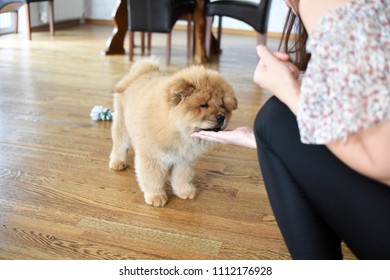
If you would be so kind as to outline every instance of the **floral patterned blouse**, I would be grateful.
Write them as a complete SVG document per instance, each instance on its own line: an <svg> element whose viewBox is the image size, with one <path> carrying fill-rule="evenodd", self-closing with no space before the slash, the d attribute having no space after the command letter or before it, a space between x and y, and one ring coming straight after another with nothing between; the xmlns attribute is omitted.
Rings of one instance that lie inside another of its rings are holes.
<svg viewBox="0 0 390 280"><path fill-rule="evenodd" d="M308 47L311 51L311 59L302 81L297 117L302 142L309 144L325 144L337 139L346 139L349 134L390 120L390 0L355 0L328 12L321 20L311 35Z"/></svg>

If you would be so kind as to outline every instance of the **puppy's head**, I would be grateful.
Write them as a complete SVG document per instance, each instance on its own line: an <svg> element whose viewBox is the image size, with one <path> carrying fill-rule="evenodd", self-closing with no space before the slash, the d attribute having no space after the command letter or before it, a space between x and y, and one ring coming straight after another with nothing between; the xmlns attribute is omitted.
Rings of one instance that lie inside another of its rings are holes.
<svg viewBox="0 0 390 280"><path fill-rule="evenodd" d="M177 125L179 129L183 129L189 133L202 130L210 130L217 131L225 129L231 117L233 110L237 109L237 101L234 94L234 91L230 84L216 71L204 68L203 66L191 66L175 74L171 79L168 85L168 101L171 108L171 113L174 117Z"/></svg>

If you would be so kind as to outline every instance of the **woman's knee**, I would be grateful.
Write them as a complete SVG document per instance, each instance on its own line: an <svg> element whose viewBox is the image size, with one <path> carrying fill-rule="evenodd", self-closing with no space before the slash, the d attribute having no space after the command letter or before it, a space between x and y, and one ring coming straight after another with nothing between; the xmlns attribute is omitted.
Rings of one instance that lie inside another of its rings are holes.
<svg viewBox="0 0 390 280"><path fill-rule="evenodd" d="M263 143L268 141L270 138L272 139L274 133L282 127L286 122L286 118L293 118L295 121L295 117L286 105L277 98L273 96L265 103L259 111L255 119L254 126L254 132L257 142Z"/></svg>

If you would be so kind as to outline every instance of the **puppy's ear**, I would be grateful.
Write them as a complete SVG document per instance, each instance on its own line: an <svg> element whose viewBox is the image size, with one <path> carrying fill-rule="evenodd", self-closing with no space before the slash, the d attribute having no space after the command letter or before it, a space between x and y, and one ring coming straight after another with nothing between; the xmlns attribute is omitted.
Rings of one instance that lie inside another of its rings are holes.
<svg viewBox="0 0 390 280"><path fill-rule="evenodd" d="M193 92L195 88L194 85L187 81L183 79L179 79L181 80L175 80L171 82L168 88L169 88L169 103L176 106L177 105L186 97L190 96Z"/></svg>
<svg viewBox="0 0 390 280"><path fill-rule="evenodd" d="M228 96L224 98L224 108L225 106L226 110L231 111L236 110L238 107L238 103L236 98L234 97Z"/></svg>

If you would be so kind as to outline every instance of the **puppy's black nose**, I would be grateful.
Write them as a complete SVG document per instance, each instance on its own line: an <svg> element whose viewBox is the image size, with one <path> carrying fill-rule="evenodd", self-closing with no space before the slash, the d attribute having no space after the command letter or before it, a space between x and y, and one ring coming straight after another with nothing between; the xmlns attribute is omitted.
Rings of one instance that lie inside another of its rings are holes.
<svg viewBox="0 0 390 280"><path fill-rule="evenodd" d="M225 116L221 115L217 115L216 117L218 124L222 125L225 119Z"/></svg>

